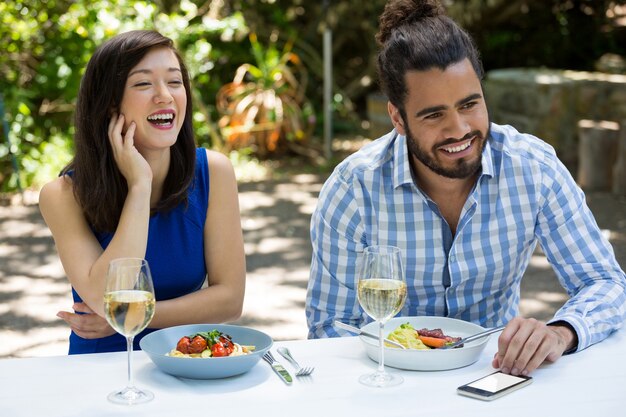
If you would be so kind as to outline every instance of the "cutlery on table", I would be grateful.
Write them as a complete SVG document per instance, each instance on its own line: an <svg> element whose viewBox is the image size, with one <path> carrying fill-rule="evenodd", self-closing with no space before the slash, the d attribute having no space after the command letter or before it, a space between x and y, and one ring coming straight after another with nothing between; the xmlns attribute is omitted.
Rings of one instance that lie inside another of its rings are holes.
<svg viewBox="0 0 626 417"><path fill-rule="evenodd" d="M277 349L278 353L284 357L290 364L296 368L296 376L308 376L314 371L314 367L303 367L298 364L292 356L289 350L285 347L278 347Z"/></svg>
<svg viewBox="0 0 626 417"><path fill-rule="evenodd" d="M482 338L503 330L506 326L499 326L494 328L463 338L453 343L443 346L438 349L449 349L454 348L465 343L480 339Z"/></svg>
<svg viewBox="0 0 626 417"><path fill-rule="evenodd" d="M334 323L337 327L350 331L359 335L361 335L377 340L380 338L377 335L364 331L358 328L344 323L339 321L335 320ZM386 344L390 344L394 346L402 349L406 349L406 347L399 343L385 338L384 341Z"/></svg>
<svg viewBox="0 0 626 417"><path fill-rule="evenodd" d="M284 382L289 386L293 381L291 376L281 363L276 360L273 356L269 350L263 355L263 359L271 366L273 370L281 379Z"/></svg>

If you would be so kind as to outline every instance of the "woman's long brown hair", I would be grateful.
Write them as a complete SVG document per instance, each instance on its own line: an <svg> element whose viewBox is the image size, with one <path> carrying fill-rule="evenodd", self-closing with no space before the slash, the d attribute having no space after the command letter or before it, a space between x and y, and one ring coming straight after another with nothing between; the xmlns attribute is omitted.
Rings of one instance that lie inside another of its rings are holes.
<svg viewBox="0 0 626 417"><path fill-rule="evenodd" d="M154 211L167 211L182 203L187 203L188 190L192 183L195 167L195 145L192 126L191 92L188 72L181 57L175 49L172 40L154 31L141 30L119 34L101 45L91 57L81 82L75 114L75 156L68 166L62 170L61 175L70 173L73 183L73 190L88 222L96 232L115 232L128 191L127 182L115 163L107 132L112 110L119 109L129 71L139 63L152 48L167 47L175 53L180 65L187 98L186 114L176 142L171 148L171 158L169 170L163 186L163 194Z"/></svg>

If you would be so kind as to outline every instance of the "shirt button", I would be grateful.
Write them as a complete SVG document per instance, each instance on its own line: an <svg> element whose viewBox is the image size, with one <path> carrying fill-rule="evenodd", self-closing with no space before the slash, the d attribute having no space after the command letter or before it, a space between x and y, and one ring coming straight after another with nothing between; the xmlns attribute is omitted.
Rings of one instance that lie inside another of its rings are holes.
<svg viewBox="0 0 626 417"><path fill-rule="evenodd" d="M449 259L451 263L452 262L455 262L456 260L456 259L455 255L451 255Z"/></svg>

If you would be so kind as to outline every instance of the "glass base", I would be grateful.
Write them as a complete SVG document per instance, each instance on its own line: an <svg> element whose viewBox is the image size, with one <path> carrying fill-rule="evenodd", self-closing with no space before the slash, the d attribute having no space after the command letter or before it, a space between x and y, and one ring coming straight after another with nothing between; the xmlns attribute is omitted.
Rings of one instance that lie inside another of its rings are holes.
<svg viewBox="0 0 626 417"><path fill-rule="evenodd" d="M375 373L363 375L359 378L359 382L365 385L373 387L377 387L381 388L395 386L401 384L403 381L403 377L398 375L394 375L384 372L375 372Z"/></svg>
<svg viewBox="0 0 626 417"><path fill-rule="evenodd" d="M122 390L113 392L108 395L108 400L114 403L119 404L131 405L145 403L150 401L154 399L154 394L151 392L146 390L144 391L138 389L134 387L127 387Z"/></svg>

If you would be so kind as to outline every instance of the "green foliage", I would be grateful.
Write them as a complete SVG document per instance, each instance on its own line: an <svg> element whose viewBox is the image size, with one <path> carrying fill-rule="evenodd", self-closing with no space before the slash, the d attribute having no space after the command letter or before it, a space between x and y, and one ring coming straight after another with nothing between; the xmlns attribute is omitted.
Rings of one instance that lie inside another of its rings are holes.
<svg viewBox="0 0 626 417"><path fill-rule="evenodd" d="M486 70L507 67L546 67L579 70L593 70L596 62L604 54L611 53L626 56L626 28L621 22L625 1L621 0L492 0L488 2L481 0L454 0L448 9L449 13L459 21L472 34L482 54Z"/></svg>
<svg viewBox="0 0 626 417"><path fill-rule="evenodd" d="M340 133L358 131L365 114L366 95L377 90L375 32L386 0L355 1L351 0L117 0L6 0L0 3L0 91L3 96L9 130L0 134L0 191L16 189L17 179L11 167L11 155L18 159L22 184L36 187L53 177L69 160L72 154L73 109L83 69L96 46L117 33L133 29L155 29L172 38L183 55L192 75L193 121L199 145L224 149L226 142L217 126L216 94L223 85L232 81L238 67L247 64L252 71L246 75L269 88L278 88L268 76L289 44L289 52L298 57L308 77L305 94L309 106L299 110L312 116L322 114L323 56L323 31L332 29L334 131ZM487 70L513 66L544 66L593 71L595 62L606 52L626 56L626 30L623 24L625 0L442 0L451 16L461 23L475 38ZM248 38L250 31L258 35L258 46L253 47ZM322 119L316 116L316 133L320 134Z"/></svg>
<svg viewBox="0 0 626 417"><path fill-rule="evenodd" d="M345 0L309 1L301 0L248 0L242 11L251 30L264 39L278 38L286 42L290 39L294 40L293 50L305 64L310 77L307 92L307 96L314 107L314 114L322 115L324 70L323 55L323 41L324 31L328 30L332 35L332 72L333 98L331 105L334 112L333 126L335 132L354 132L360 130L360 122L365 116L365 98L368 93L377 89L376 76L376 59L377 45L374 38L378 25L378 18L387 0L373 0L358 2ZM321 128L323 119L317 118L318 127Z"/></svg>
<svg viewBox="0 0 626 417"><path fill-rule="evenodd" d="M190 0L179 1L169 14L150 1L120 0L115 2L83 0L10 0L0 3L0 44L6 47L7 53L0 54L0 89L3 93L9 132L3 132L0 138L0 191L14 189L17 182L10 163L11 154L18 158L22 185L37 187L54 177L72 157L73 111L82 73L95 48L105 40L118 33L134 29L155 29L173 39L185 57L192 79L195 114L193 118L200 144L211 144L219 139L211 128L215 112L214 107L204 103L214 102L215 93L222 83L219 77L212 77L213 69L220 65L226 73L240 64L220 61L227 49L233 57L241 58L244 54L236 53L240 41L248 32L241 13L234 13L225 18L211 17Z"/></svg>
<svg viewBox="0 0 626 417"><path fill-rule="evenodd" d="M305 141L311 132L307 127L310 115L310 106L305 98L307 73L298 55L292 52L292 44L288 43L280 51L273 42L268 46L262 46L254 33L250 35L251 51L254 58L254 64L246 63L237 68L233 81L221 87L217 95L217 109L222 116L219 123L229 148L238 149L250 147L258 156L263 157L283 151L289 146L288 141Z"/></svg>

